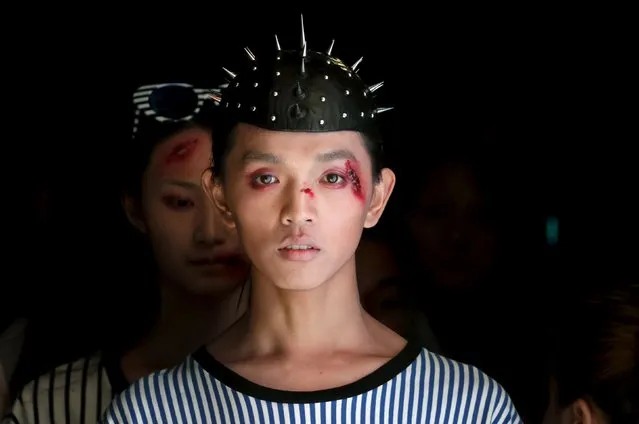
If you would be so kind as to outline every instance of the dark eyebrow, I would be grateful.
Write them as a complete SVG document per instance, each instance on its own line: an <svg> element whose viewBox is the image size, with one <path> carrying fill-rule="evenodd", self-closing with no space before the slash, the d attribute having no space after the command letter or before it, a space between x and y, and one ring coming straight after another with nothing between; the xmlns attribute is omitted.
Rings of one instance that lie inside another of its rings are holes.
<svg viewBox="0 0 639 424"><path fill-rule="evenodd" d="M173 185L181 187L188 189L193 189L195 188L200 189L202 184L193 182L181 180L171 179L166 179L162 181L166 184Z"/></svg>
<svg viewBox="0 0 639 424"><path fill-rule="evenodd" d="M356 159L355 155L349 150L345 149L338 149L340 150L335 150L324 153L318 154L316 157L316 161L323 162L329 162L337 160L348 160L355 161Z"/></svg>
<svg viewBox="0 0 639 424"><path fill-rule="evenodd" d="M350 160L355 161L356 159L355 155L350 150L344 149L340 149L323 153L316 155L315 160L319 162L331 162L337 160ZM242 160L243 163L256 162L263 162L271 164L278 164L283 162L279 157L273 154L256 151L248 151L243 155Z"/></svg>
<svg viewBox="0 0 639 424"><path fill-rule="evenodd" d="M242 157L242 162L246 164L252 162L265 162L271 164L277 164L281 162L280 158L273 154L256 151L247 151Z"/></svg>

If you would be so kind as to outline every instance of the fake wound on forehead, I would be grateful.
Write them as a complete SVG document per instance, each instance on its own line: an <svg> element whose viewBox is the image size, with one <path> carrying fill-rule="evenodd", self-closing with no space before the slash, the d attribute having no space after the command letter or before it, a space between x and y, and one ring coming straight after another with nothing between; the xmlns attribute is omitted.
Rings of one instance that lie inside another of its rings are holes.
<svg viewBox="0 0 639 424"><path fill-rule="evenodd" d="M342 60L332 55L334 40L326 52L311 51L308 47L302 18L301 46L300 50L283 50L276 35L275 40L276 48L274 54L259 58L248 48L244 48L249 62L242 72L236 72L223 68L230 80L229 85L213 98L232 121L248 123L266 129L278 131L324 132L349 130L366 132L370 127L375 127L378 115L393 108L376 105L375 92L383 86L383 82L368 86L358 75L362 57L349 67Z"/></svg>
<svg viewBox="0 0 639 424"><path fill-rule="evenodd" d="M194 153L196 149L197 145L199 141L197 138L193 138L189 139L180 141L173 145L169 151L166 155L165 160L165 165L170 165L178 163L182 163L188 160Z"/></svg>

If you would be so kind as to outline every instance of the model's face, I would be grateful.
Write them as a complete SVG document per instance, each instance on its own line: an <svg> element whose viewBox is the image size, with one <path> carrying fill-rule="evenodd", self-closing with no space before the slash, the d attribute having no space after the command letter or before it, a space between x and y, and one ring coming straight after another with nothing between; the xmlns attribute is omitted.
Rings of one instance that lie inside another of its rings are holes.
<svg viewBox="0 0 639 424"><path fill-rule="evenodd" d="M210 165L212 149L210 132L200 128L190 128L174 135L156 147L143 178L142 193L142 213L145 230L149 237L161 274L169 281L190 292L205 294L224 294L243 282L247 271L247 266L241 254L237 234L222 223L218 212L205 193L201 184L201 175Z"/></svg>
<svg viewBox="0 0 639 424"><path fill-rule="evenodd" d="M267 131L248 125L239 125L234 134L232 147L227 158L224 188L217 187L217 203L224 208L237 229L244 248L256 271L281 288L290 289L311 289L330 279L352 260L364 226L374 226L381 215L390 191L383 193L373 183L370 159L360 135L354 132L312 133ZM394 180L391 170L386 170L388 180Z"/></svg>

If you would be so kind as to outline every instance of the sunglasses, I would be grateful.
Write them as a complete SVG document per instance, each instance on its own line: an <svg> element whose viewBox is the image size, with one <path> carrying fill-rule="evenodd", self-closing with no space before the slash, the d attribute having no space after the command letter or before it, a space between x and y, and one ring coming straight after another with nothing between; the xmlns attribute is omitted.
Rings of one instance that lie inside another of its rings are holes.
<svg viewBox="0 0 639 424"><path fill-rule="evenodd" d="M133 97L134 114L133 133L134 138L139 127L141 119L150 119L160 122L178 122L191 121L200 111L207 102L212 102L217 105L220 99L220 91L224 86L215 89L205 88L197 88L187 83L165 83L163 84L146 85L138 87L134 92Z"/></svg>

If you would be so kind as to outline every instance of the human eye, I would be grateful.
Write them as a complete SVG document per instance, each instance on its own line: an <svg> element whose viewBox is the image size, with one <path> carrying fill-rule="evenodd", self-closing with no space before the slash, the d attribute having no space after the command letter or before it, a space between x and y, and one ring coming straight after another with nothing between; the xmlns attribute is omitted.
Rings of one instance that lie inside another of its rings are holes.
<svg viewBox="0 0 639 424"><path fill-rule="evenodd" d="M171 195L166 195L168 196L164 196L162 200L165 205L171 209L177 211L185 211L190 209L195 206L195 202L191 199L187 197Z"/></svg>
<svg viewBox="0 0 639 424"><path fill-rule="evenodd" d="M278 178L271 174L258 173L251 175L250 182L251 186L255 188L263 188L279 183Z"/></svg>
<svg viewBox="0 0 639 424"><path fill-rule="evenodd" d="M343 176L338 173L333 172L329 172L322 176L321 182L328 185L341 185L345 184L346 180Z"/></svg>

